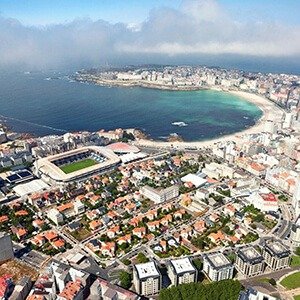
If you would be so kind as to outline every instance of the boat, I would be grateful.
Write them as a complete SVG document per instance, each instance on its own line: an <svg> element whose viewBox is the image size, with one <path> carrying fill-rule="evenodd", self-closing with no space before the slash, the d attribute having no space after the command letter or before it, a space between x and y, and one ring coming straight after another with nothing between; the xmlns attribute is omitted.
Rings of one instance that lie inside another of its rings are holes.
<svg viewBox="0 0 300 300"><path fill-rule="evenodd" d="M175 126L183 127L188 126L188 124L184 122L179 121L177 122L178 121L170 123Z"/></svg>

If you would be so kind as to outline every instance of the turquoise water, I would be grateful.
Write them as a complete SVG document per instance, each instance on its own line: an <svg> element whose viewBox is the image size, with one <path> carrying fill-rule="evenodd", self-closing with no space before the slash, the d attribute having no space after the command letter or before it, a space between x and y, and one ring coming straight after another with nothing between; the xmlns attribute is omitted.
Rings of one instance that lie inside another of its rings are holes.
<svg viewBox="0 0 300 300"><path fill-rule="evenodd" d="M261 116L262 112L258 107L236 96L220 92L207 90L199 91L165 91L141 88L104 87L73 82L69 82L67 78L46 80L46 78L60 76L59 74L35 73L31 74L16 73L12 74L0 73L0 114L7 117L7 121L16 131L33 133L37 135L60 134L66 131L73 131L86 130L95 131L100 129L129 128L138 128L144 130L151 138L163 140L172 133L178 133L185 141L205 140L240 131L253 125ZM184 127L173 126L172 122L184 122L188 125Z"/></svg>

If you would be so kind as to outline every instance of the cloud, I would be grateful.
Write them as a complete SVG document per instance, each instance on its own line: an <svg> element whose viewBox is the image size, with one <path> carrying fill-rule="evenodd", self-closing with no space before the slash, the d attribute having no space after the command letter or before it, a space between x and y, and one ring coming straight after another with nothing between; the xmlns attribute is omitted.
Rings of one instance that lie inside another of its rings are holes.
<svg viewBox="0 0 300 300"><path fill-rule="evenodd" d="M78 19L69 23L53 25L44 27L32 27L24 26L17 20L0 17L0 67L16 65L32 68L52 68L78 65L85 66L98 65L107 62L122 62L125 58L139 60L148 59L155 56L166 57L184 57L202 55L235 55L265 57L300 57L300 26L290 27L284 24L259 22L236 22L216 0L185 0L178 10L165 7L158 8L150 11L148 19L139 24L109 23L103 20L93 21L89 19Z"/></svg>

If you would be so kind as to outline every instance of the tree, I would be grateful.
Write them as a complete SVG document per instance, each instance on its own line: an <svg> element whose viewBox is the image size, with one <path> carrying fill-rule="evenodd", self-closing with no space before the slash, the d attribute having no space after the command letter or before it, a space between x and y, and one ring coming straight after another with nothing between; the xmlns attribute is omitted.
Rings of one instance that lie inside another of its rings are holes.
<svg viewBox="0 0 300 300"><path fill-rule="evenodd" d="M129 273L125 271L121 271L119 274L119 278L120 284L123 288L128 289L131 287L132 281L132 274Z"/></svg>
<svg viewBox="0 0 300 300"><path fill-rule="evenodd" d="M269 281L270 284L274 286L276 286L276 280L274 278L270 278Z"/></svg>
<svg viewBox="0 0 300 300"><path fill-rule="evenodd" d="M122 263L127 266L131 264L131 261L128 259L124 259L123 258Z"/></svg>
<svg viewBox="0 0 300 300"><path fill-rule="evenodd" d="M144 253L140 252L139 254L138 252L137 259L138 263L145 263L149 262L149 260L145 255Z"/></svg>
<svg viewBox="0 0 300 300"><path fill-rule="evenodd" d="M186 284L182 284L176 287L172 287L167 289L162 289L159 295L159 300L208 300L212 299L227 300L237 300L242 287L239 281L233 280L222 280L224 281L214 282L210 284L192 283Z"/></svg>
<svg viewBox="0 0 300 300"><path fill-rule="evenodd" d="M197 258L193 260L193 264L194 264L198 271L201 271L203 266L203 262L198 258Z"/></svg>

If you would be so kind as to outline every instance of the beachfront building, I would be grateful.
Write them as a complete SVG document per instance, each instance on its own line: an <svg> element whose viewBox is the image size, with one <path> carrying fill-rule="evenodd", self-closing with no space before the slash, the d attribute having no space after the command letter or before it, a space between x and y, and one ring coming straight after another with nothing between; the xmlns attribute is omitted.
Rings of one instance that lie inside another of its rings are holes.
<svg viewBox="0 0 300 300"><path fill-rule="evenodd" d="M219 252L214 252L216 253L211 253L204 255L203 260L203 270L209 279L213 281L218 281L227 279L231 279L233 278L234 268L233 264L231 263L225 255Z"/></svg>
<svg viewBox="0 0 300 300"><path fill-rule="evenodd" d="M237 251L236 261L235 263L237 270L247 277L255 276L260 274L263 272L264 268L264 259L262 255L252 246L248 246Z"/></svg>
<svg viewBox="0 0 300 300"><path fill-rule="evenodd" d="M140 191L141 195L142 195L147 198L156 203L160 203L171 200L172 199L178 197L179 193L179 189L178 186L175 185L164 189L155 189L149 186L145 186L141 187Z"/></svg>
<svg viewBox="0 0 300 300"><path fill-rule="evenodd" d="M278 270L283 269L289 267L290 257L290 250L280 242L278 241L274 241L271 240L267 241L264 248L263 249L262 254L264 258L267 265L273 270Z"/></svg>
<svg viewBox="0 0 300 300"><path fill-rule="evenodd" d="M151 261L152 262L150 262L134 265L133 276L133 283L135 287L136 292L141 295L147 296L148 295L153 295L157 294L160 290L162 285L162 276L157 267L155 263Z"/></svg>
<svg viewBox="0 0 300 300"><path fill-rule="evenodd" d="M198 272L197 270L191 262L189 258L181 258L183 259L170 260L168 267L168 275L171 281L172 285L176 286L180 284L186 283L197 282Z"/></svg>

